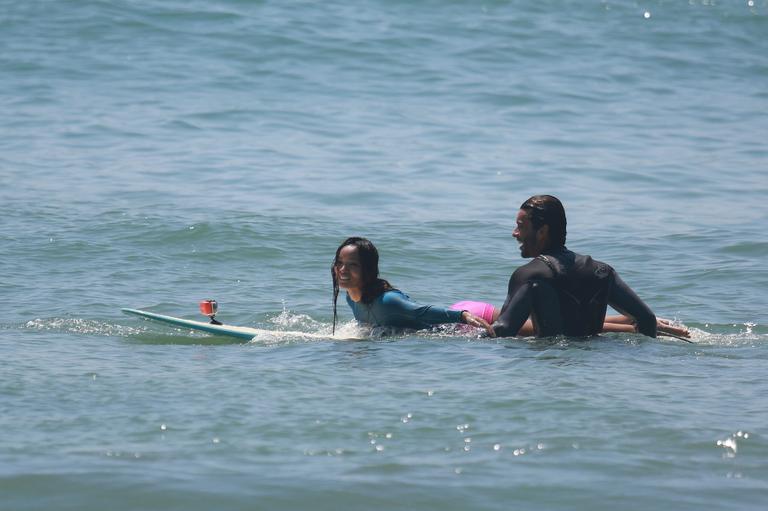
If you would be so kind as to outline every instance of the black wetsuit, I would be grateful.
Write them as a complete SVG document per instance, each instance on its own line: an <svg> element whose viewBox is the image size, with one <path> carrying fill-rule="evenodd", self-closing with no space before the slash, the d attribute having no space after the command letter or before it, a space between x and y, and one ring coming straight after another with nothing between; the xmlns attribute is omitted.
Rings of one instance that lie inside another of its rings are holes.
<svg viewBox="0 0 768 511"><path fill-rule="evenodd" d="M508 293L499 318L493 325L497 336L515 336L529 315L532 319L537 335L542 337L562 334L570 336L588 336L598 334L602 329L607 305L635 320L639 332L652 337L656 337L656 318L651 310L621 279L613 268L588 256L576 254L563 247L554 251L548 251L515 271L509 280Z"/></svg>

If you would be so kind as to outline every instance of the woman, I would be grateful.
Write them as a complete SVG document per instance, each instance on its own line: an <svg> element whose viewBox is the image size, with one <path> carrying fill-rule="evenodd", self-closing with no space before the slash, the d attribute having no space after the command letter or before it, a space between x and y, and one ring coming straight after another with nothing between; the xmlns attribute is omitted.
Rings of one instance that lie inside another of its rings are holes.
<svg viewBox="0 0 768 511"><path fill-rule="evenodd" d="M333 285L333 330L334 334L337 315L337 300L340 288L346 289L346 299L357 321L375 326L389 326L405 328L422 329L438 324L449 323L463 323L486 330L490 336L495 337L495 333L491 325L498 317L500 311L490 304L470 301L458 302L447 309L436 306L419 304L411 300L407 295L392 287L389 282L379 277L379 257L377 249L369 240L359 237L349 237L338 247L331 270ZM602 332L636 332L631 318L623 316L606 316ZM669 321L661 319L657 322L659 331L687 337L689 331L671 325ZM530 336L536 334L529 318L517 333L521 336Z"/></svg>
<svg viewBox="0 0 768 511"><path fill-rule="evenodd" d="M451 310L436 306L419 304L413 301L405 294L391 286L386 280L379 278L378 262L379 258L377 249L368 239L357 237L350 237L339 246L331 269L333 284L333 330L334 334L337 315L336 305L340 287L345 289L347 302L358 321L376 326L389 326L405 328L422 329L438 324L449 323L463 323L486 330L491 336L495 335L489 323L466 310Z"/></svg>

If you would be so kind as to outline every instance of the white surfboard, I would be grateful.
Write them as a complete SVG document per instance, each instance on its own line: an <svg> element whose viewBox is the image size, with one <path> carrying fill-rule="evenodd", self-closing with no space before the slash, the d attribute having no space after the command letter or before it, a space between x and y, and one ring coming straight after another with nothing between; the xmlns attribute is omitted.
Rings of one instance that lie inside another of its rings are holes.
<svg viewBox="0 0 768 511"><path fill-rule="evenodd" d="M257 338L300 338L323 339L338 339L343 338L324 334L295 331L288 331L261 329L246 327L227 325L223 324L219 325L201 321L191 320L169 316L137 309L124 308L121 310L125 313L160 322L177 327L206 332L211 334L232 337L247 341Z"/></svg>

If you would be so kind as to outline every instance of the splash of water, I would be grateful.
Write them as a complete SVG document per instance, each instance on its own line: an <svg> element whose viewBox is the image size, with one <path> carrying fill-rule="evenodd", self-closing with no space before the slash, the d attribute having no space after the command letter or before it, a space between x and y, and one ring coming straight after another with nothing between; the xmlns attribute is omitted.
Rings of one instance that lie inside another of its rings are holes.
<svg viewBox="0 0 768 511"><path fill-rule="evenodd" d="M130 327L108 323L100 321L81 318L39 318L28 321L23 328L44 331L52 331L79 334L106 336L124 336L137 335L147 332L146 328L140 328Z"/></svg>

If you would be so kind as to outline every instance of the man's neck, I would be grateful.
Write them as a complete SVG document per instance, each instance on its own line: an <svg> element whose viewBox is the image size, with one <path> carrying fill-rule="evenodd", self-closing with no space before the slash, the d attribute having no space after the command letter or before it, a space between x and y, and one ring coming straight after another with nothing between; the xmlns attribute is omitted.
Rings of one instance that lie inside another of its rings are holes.
<svg viewBox="0 0 768 511"><path fill-rule="evenodd" d="M542 251L540 255L554 255L567 251L567 248L563 245L560 246L552 248L548 248Z"/></svg>

